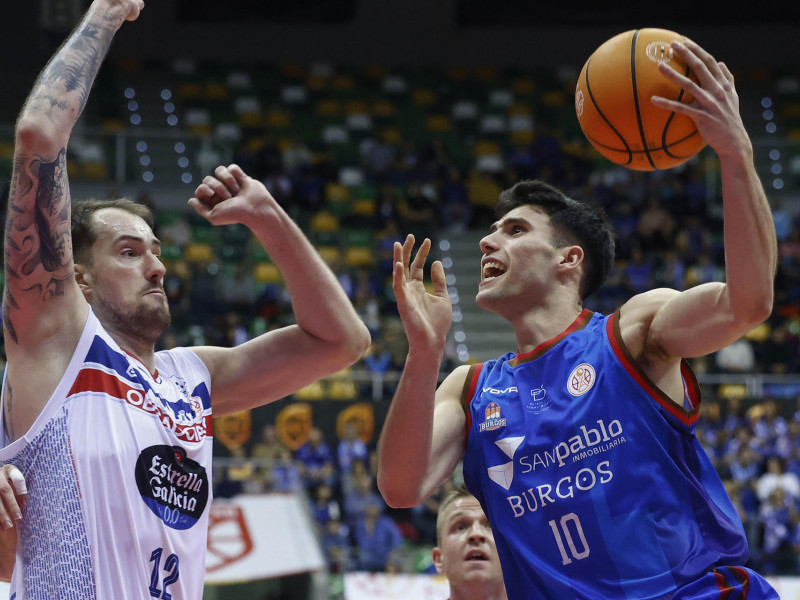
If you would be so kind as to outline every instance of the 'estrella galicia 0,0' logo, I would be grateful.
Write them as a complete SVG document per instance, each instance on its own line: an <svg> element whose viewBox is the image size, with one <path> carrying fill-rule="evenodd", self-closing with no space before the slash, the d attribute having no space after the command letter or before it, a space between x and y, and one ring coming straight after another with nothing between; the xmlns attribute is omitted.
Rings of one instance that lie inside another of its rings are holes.
<svg viewBox="0 0 800 600"><path fill-rule="evenodd" d="M167 526L179 530L184 530L193 526L202 515L209 499L208 478L205 468L197 462L187 457L184 449L178 446L156 445L144 449L137 460L135 474L137 486L144 502Z"/></svg>

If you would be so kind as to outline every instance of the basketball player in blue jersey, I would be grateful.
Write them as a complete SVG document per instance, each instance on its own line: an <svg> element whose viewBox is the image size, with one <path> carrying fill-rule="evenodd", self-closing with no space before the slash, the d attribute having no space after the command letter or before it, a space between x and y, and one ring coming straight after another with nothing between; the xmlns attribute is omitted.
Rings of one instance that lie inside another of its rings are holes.
<svg viewBox="0 0 800 600"><path fill-rule="evenodd" d="M27 508L21 521L11 588L14 600L64 598L134 600L151 597L196 600L202 598L211 482L212 418L275 401L356 361L369 346L369 334L336 279L298 227L260 182L249 177L237 166L220 167L199 186L188 204L213 225L243 224L255 235L281 271L293 304L296 324L266 333L235 348L201 347L155 351L155 344L170 322L160 245L149 210L128 200L71 202L67 174L67 144L99 68L117 30L144 8L143 0L94 0L79 25L40 74L19 116L5 234L5 279L3 321L8 361L3 385L0 459L20 467L30 492Z"/></svg>
<svg viewBox="0 0 800 600"><path fill-rule="evenodd" d="M408 358L380 438L378 485L388 504L399 508L417 505L430 495L463 460L465 483L483 506L494 531L509 598L535 600L657 600L766 599L779 597L763 578L742 566L749 556L742 525L694 431L700 399L698 384L685 359L712 353L736 340L771 315L776 264L776 239L770 209L754 166L752 145L741 120L733 78L728 68L690 40L671 46L699 79L697 84L661 63L660 72L696 98L689 106L654 96L654 105L689 116L720 159L724 202L725 282L700 285L685 291L657 289L635 296L607 317L586 310L583 300L603 283L613 264L613 235L601 216L542 182L523 181L500 195L496 221L480 244L482 277L477 294L477 305L509 320L514 325L517 351L479 365L457 367L437 388L438 374L452 315L442 263L431 264L432 293L426 293L422 271L432 243L425 239L412 261L413 237L395 246L394 291L409 344Z"/></svg>

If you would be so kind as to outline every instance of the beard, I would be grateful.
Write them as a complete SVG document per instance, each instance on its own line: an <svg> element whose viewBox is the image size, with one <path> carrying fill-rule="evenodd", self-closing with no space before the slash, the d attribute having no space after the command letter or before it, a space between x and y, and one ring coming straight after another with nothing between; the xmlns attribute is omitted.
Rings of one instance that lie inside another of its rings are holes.
<svg viewBox="0 0 800 600"><path fill-rule="evenodd" d="M154 344L167 328L172 320L165 296L162 305L154 305L150 302L143 299L136 306L123 308L116 303L107 300L100 296L96 296L91 306L104 327L149 344Z"/></svg>

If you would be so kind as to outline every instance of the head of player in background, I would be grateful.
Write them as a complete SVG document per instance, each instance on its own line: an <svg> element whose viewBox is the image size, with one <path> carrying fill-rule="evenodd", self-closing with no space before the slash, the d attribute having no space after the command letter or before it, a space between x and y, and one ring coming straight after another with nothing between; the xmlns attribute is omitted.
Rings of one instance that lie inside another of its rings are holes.
<svg viewBox="0 0 800 600"><path fill-rule="evenodd" d="M480 598L484 600L494 600L506 598L501 568L492 530L478 500L462 487L451 492L445 497L440 505L437 521L437 545L433 550L433 561L438 573L445 574L450 584L452 600L465 600L471 598Z"/></svg>
<svg viewBox="0 0 800 600"><path fill-rule="evenodd" d="M501 193L495 211L497 219L488 235L481 240L482 266L481 281L476 299L478 306L507 318L542 302L561 287L580 303L604 283L613 266L615 253L614 234L602 212L584 203L572 199L543 181L525 180Z"/></svg>
<svg viewBox="0 0 800 600"><path fill-rule="evenodd" d="M154 221L149 209L128 199L116 199L106 201L92 200L74 203L72 210L72 239L76 278L86 299L105 328L111 332L132 338L141 343L153 345L170 323L169 307L163 286L165 268L161 260L161 245L153 231Z"/></svg>

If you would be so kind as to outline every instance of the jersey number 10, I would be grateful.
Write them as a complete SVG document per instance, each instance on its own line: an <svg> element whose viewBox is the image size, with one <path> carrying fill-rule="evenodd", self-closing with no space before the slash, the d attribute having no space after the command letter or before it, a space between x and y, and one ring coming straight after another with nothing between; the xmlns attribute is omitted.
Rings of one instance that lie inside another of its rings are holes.
<svg viewBox="0 0 800 600"><path fill-rule="evenodd" d="M559 523L552 519L548 523L554 535L562 560L562 565L572 564L573 560L579 560L587 558L590 552L579 518L575 513L569 513L562 516ZM572 533L569 524L572 523L577 534L581 547L580 551L577 547ZM565 538L569 549L569 556L564 543Z"/></svg>

